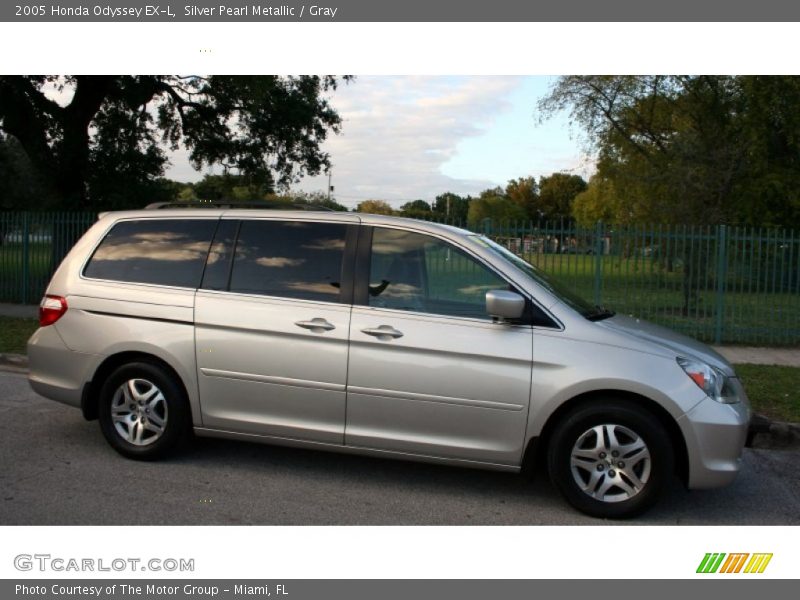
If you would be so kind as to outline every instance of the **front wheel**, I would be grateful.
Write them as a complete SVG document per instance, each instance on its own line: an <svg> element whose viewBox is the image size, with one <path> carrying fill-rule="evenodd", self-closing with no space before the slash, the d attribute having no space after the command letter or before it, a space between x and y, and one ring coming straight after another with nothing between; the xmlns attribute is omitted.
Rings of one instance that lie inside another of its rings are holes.
<svg viewBox="0 0 800 600"><path fill-rule="evenodd" d="M150 363L141 362L126 364L116 369L103 384L100 393L99 419L102 432L109 443L115 450L126 457L141 460L155 460L175 450L187 439L190 428L188 401L182 387L163 368Z"/></svg>
<svg viewBox="0 0 800 600"><path fill-rule="evenodd" d="M566 415L558 424L552 435L548 450L548 469L552 481L569 503L582 512L599 518L628 518L642 513L657 501L671 481L674 470L674 457L669 437L661 424L652 414L631 402L607 400L581 406Z"/></svg>

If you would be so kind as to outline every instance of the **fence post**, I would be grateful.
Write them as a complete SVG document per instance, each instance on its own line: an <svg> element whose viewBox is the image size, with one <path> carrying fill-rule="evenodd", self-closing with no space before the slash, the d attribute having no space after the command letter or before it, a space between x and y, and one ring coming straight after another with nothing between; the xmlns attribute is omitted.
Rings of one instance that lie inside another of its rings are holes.
<svg viewBox="0 0 800 600"><path fill-rule="evenodd" d="M602 305L601 293L602 281L603 242L604 226L603 221L597 221L595 226L594 253L594 304L598 306Z"/></svg>
<svg viewBox="0 0 800 600"><path fill-rule="evenodd" d="M29 249L30 214L26 211L23 217L22 246L22 279L21 300L22 304L27 304L29 291L30 267L30 247Z"/></svg>
<svg viewBox="0 0 800 600"><path fill-rule="evenodd" d="M724 301L726 278L727 247L726 236L726 225L719 225L717 229L717 252L716 285L715 320L714 340L716 344L722 343L722 338L724 323Z"/></svg>

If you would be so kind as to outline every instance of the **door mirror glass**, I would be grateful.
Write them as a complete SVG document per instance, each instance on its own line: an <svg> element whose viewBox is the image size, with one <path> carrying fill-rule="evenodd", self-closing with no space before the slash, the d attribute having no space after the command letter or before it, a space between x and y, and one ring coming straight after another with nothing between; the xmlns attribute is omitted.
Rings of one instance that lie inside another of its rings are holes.
<svg viewBox="0 0 800 600"><path fill-rule="evenodd" d="M525 301L522 296L514 292L506 290L491 290L486 293L486 309L488 314L493 317L503 320L513 320L521 318L523 314L525 306Z"/></svg>

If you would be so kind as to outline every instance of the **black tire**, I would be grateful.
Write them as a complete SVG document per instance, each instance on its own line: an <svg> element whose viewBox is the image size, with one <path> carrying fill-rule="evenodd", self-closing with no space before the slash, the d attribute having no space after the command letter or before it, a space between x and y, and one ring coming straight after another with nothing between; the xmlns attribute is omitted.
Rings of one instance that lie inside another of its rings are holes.
<svg viewBox="0 0 800 600"><path fill-rule="evenodd" d="M630 401L610 399L599 399L589 404L580 406L565 415L555 427L548 446L548 470L552 482L571 505L583 513L600 518L629 518L640 514L655 504L672 481L674 473L674 454L670 439L662 424L651 413ZM573 450L576 454L576 467L572 466ZM645 449L635 449L641 441L645 444ZM602 432L603 440L598 442L598 432ZM610 436L617 440L618 444L614 445Z"/></svg>
<svg viewBox="0 0 800 600"><path fill-rule="evenodd" d="M175 380L175 376L156 364L145 362L133 362L121 366L114 370L102 385L99 397L99 421L101 429L108 443L123 456L138 460L155 460L175 452L183 446L191 434L191 419L188 399L181 383ZM134 391L142 401L132 401ZM116 424L112 414L112 404L115 404ZM146 400L147 394L152 394L151 403ZM132 391L128 382L135 381ZM157 425L157 420L163 421L163 426ZM152 385L160 395L153 393ZM162 429L160 434L154 429Z"/></svg>

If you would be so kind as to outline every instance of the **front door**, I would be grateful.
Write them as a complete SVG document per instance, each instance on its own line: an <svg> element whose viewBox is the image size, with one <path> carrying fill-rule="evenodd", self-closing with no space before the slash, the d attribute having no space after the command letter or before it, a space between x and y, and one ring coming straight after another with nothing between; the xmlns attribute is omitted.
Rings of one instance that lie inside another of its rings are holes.
<svg viewBox="0 0 800 600"><path fill-rule="evenodd" d="M508 282L470 254L439 238L400 229L377 227L372 230L370 245L369 285L361 306L354 306L351 321L345 444L351 446L507 465L519 465L522 453L531 384L532 332L531 326L494 323L485 310L485 292L492 289L509 289Z"/></svg>

